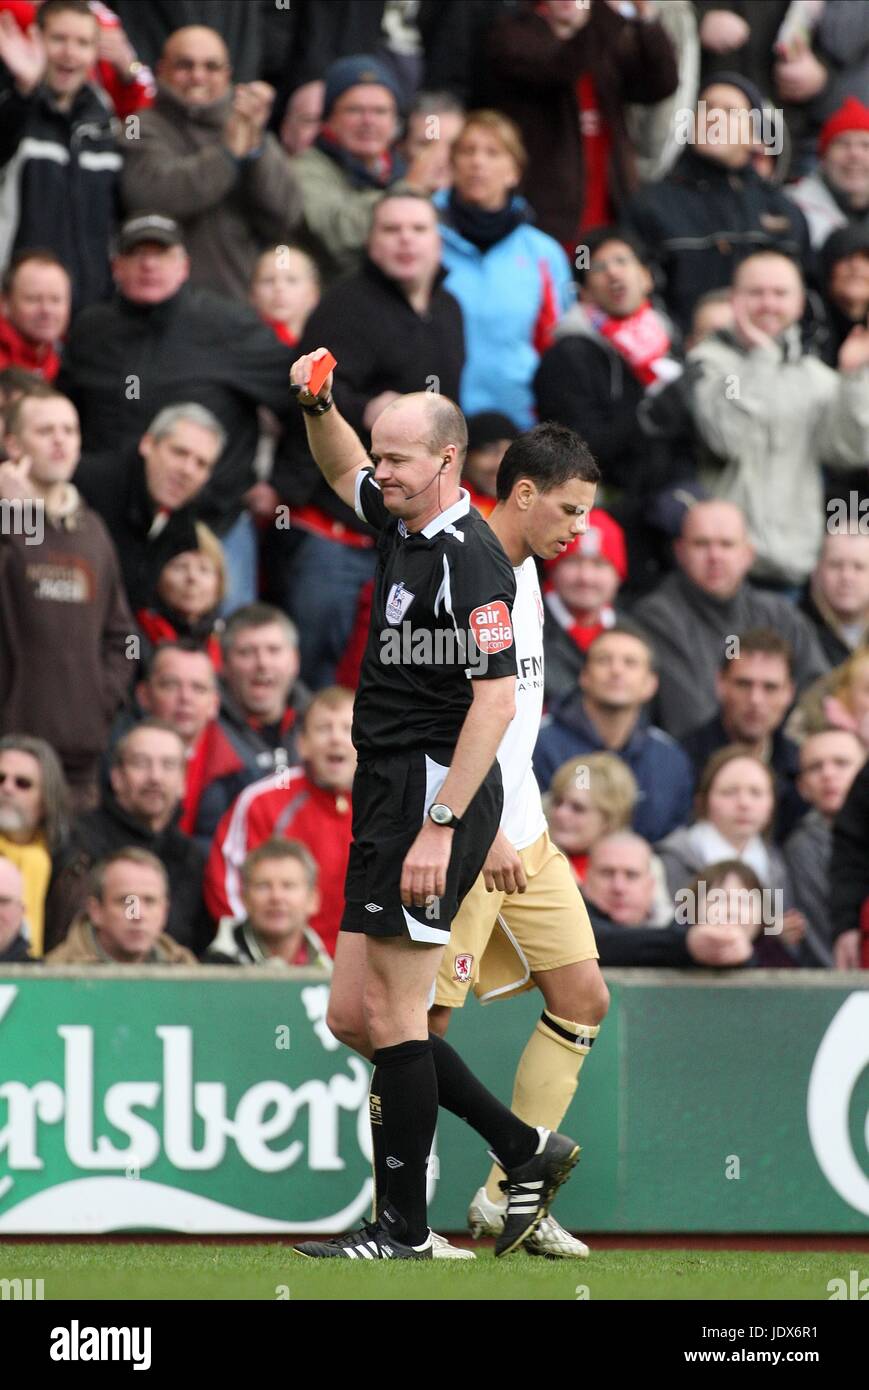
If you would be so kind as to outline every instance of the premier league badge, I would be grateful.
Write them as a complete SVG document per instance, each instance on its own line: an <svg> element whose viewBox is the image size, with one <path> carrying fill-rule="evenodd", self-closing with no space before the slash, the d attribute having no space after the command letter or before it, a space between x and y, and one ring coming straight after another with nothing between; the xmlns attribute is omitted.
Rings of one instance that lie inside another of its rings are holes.
<svg viewBox="0 0 869 1390"><path fill-rule="evenodd" d="M402 581L392 585L385 607L385 614L387 621L391 626L400 624L415 597L414 593L407 590Z"/></svg>

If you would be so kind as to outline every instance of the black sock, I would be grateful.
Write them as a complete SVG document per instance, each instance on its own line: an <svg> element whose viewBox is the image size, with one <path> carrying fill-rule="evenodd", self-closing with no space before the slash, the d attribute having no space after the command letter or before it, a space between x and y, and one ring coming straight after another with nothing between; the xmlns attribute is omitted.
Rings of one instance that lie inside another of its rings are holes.
<svg viewBox="0 0 869 1390"><path fill-rule="evenodd" d="M407 1227L402 1240L411 1245L420 1245L427 1237L426 1179L427 1163L435 1132L438 1104L437 1078L430 1040L413 1040L376 1050L373 1055L375 1069L371 1084L372 1106L379 1099L387 1179L386 1194L378 1196L381 1210L385 1202L400 1214Z"/></svg>
<svg viewBox="0 0 869 1390"><path fill-rule="evenodd" d="M537 1130L523 1122L485 1088L473 1074L455 1050L440 1036L430 1033L434 1063L436 1069L439 1104L465 1121L488 1142L504 1168L510 1168L520 1165L532 1157L536 1151L539 1141Z"/></svg>

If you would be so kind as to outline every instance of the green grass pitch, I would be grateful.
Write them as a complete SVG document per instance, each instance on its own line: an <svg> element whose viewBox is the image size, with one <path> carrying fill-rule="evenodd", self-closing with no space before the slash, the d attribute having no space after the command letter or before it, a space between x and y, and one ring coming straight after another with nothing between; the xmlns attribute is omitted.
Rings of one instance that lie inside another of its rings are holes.
<svg viewBox="0 0 869 1390"><path fill-rule="evenodd" d="M520 1254L496 1262L490 1249L479 1249L476 1261L439 1261L422 1264L305 1260L283 1244L81 1244L1 1242L0 1278L43 1279L45 1300L135 1299L186 1300L416 1300L473 1301L534 1300L558 1301L627 1299L642 1300L828 1300L827 1282L858 1269L860 1279L869 1275L867 1252L799 1252L684 1250L605 1250L584 1261L551 1261Z"/></svg>

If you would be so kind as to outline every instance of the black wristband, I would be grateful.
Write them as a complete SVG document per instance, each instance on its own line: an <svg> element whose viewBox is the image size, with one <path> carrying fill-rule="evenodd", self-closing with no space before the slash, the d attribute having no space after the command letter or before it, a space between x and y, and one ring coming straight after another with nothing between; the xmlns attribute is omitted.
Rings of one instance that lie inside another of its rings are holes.
<svg viewBox="0 0 869 1390"><path fill-rule="evenodd" d="M307 415L316 417L324 414L331 410L334 403L332 397L330 396L324 398L318 398L313 405L307 405L299 401L300 409Z"/></svg>

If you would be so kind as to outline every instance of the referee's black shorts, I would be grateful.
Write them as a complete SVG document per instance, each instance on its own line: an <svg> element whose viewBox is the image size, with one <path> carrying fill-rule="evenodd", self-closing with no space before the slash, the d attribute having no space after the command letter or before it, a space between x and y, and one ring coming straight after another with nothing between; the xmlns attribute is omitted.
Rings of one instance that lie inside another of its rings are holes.
<svg viewBox="0 0 869 1390"><path fill-rule="evenodd" d="M345 887L345 911L340 929L380 937L407 937L420 943L445 944L449 939L451 921L480 872L499 826L503 804L501 773L496 760L462 818L463 825L450 832L453 841L444 897L432 897L423 907L404 907L399 894L403 862L447 776L452 750L429 753L413 752L359 760L353 786L353 835Z"/></svg>

